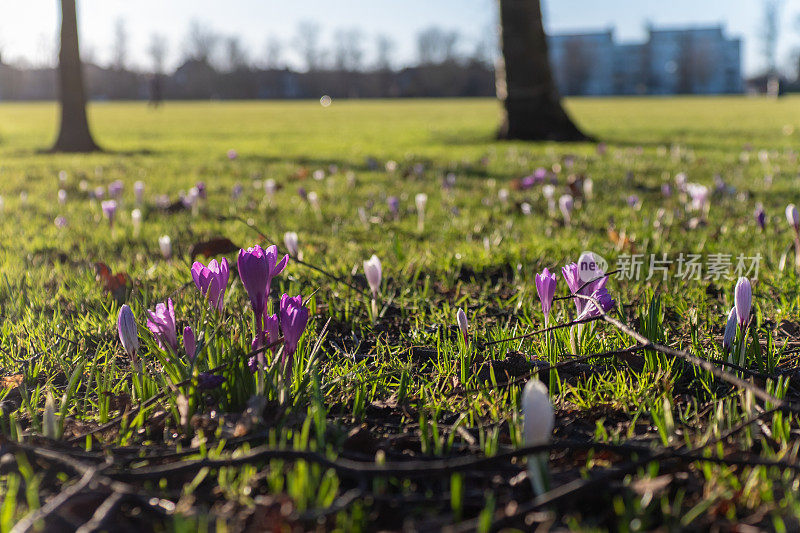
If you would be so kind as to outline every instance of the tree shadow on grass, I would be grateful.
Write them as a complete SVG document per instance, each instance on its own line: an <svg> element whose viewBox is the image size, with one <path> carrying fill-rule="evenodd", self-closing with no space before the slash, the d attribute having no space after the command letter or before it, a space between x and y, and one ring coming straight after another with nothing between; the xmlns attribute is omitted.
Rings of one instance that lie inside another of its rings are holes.
<svg viewBox="0 0 800 533"><path fill-rule="evenodd" d="M87 152L77 152L55 151L51 148L40 148L32 151L22 150L15 152L15 155L79 155L105 155L129 157L136 156L149 156L167 153L157 151L150 149L122 150L109 150L103 149Z"/></svg>

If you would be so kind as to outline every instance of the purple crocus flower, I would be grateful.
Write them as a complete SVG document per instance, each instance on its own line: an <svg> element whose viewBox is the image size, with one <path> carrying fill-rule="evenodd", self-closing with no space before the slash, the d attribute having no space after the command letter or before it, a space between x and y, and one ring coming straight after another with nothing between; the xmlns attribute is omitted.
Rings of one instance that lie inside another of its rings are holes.
<svg viewBox="0 0 800 533"><path fill-rule="evenodd" d="M187 357L190 361L194 361L196 354L196 347L197 347L195 334L190 326L186 326L183 332L183 343L184 347Z"/></svg>
<svg viewBox="0 0 800 533"><path fill-rule="evenodd" d="M238 200L241 196L243 192L243 186L239 183L237 183L233 186L231 194L233 200Z"/></svg>
<svg viewBox="0 0 800 533"><path fill-rule="evenodd" d="M124 186L123 181L117 180L108 185L108 190L110 198L117 198L121 196Z"/></svg>
<svg viewBox="0 0 800 533"><path fill-rule="evenodd" d="M602 289L592 294L591 297L598 301L603 312L607 312L613 308L616 302L610 295L606 289L602 287ZM578 316L578 320L600 316L600 312L594 303L586 300L583 300L587 303L584 309Z"/></svg>
<svg viewBox="0 0 800 533"><path fill-rule="evenodd" d="M635 207L639 202L639 197L636 195L629 195L627 199L627 203L629 207Z"/></svg>
<svg viewBox="0 0 800 533"><path fill-rule="evenodd" d="M666 197L670 197L672 193L671 187L669 183L666 183L662 184L661 189L662 196Z"/></svg>
<svg viewBox="0 0 800 533"><path fill-rule="evenodd" d="M147 326L154 336L162 350L167 350L168 348L177 353L178 345L173 301L169 298L166 304L162 303L157 304L155 312L148 310L148 315Z"/></svg>
<svg viewBox="0 0 800 533"><path fill-rule="evenodd" d="M299 187L298 189L298 193L302 200L307 200L308 196L308 194L305 188L303 187Z"/></svg>
<svg viewBox="0 0 800 533"><path fill-rule="evenodd" d="M229 160L235 160L238 156L237 150L231 149L227 151L227 156Z"/></svg>
<svg viewBox="0 0 800 533"><path fill-rule="evenodd" d="M757 203L754 215L757 222L762 231L765 229L766 216L762 203Z"/></svg>
<svg viewBox="0 0 800 533"><path fill-rule="evenodd" d="M399 208L399 198L396 196L391 196L387 198L387 203L390 211L393 215L397 215Z"/></svg>
<svg viewBox="0 0 800 533"><path fill-rule="evenodd" d="M205 199L207 198L207 189L205 183L202 181L200 181L196 183L195 187L197 191L200 198Z"/></svg>
<svg viewBox="0 0 800 533"><path fill-rule="evenodd" d="M286 294L283 294L280 305L280 325L283 332L284 340L284 357L291 357L296 351L298 342L306 328L309 316L309 312L307 308L303 306L302 296L290 297Z"/></svg>
<svg viewBox="0 0 800 533"><path fill-rule="evenodd" d="M691 208L697 211L705 209L707 207L709 198L709 191L707 187L696 183L690 183L686 185L686 190L691 200Z"/></svg>
<svg viewBox="0 0 800 533"><path fill-rule="evenodd" d="M528 175L530 176L523 177L520 182L520 187L524 190L529 189L535 185L536 181L536 177L532 175Z"/></svg>
<svg viewBox="0 0 800 533"><path fill-rule="evenodd" d="M545 316L545 320L548 320L554 297L556 288L557 280L555 273L552 273L545 267L541 274L536 274L535 281L537 292L541 302L542 311Z"/></svg>
<svg viewBox="0 0 800 533"><path fill-rule="evenodd" d="M240 250L237 262L238 271L243 284L250 298L251 305L258 324L264 311L272 279L283 271L288 261L288 254L279 261L277 259L277 247L273 245L264 250L257 245L246 250ZM257 330L262 329L258 326Z"/></svg>
<svg viewBox="0 0 800 533"><path fill-rule="evenodd" d="M54 221L55 225L59 228L63 228L67 226L67 220L66 218L62 216L57 216Z"/></svg>
<svg viewBox="0 0 800 533"><path fill-rule="evenodd" d="M197 377L197 388L200 390L209 390L214 389L222 385L226 380L223 376L218 375L207 372L200 372Z"/></svg>
<svg viewBox="0 0 800 533"><path fill-rule="evenodd" d="M109 225L113 227L114 217L117 207L117 202L114 200L106 200L101 203L101 208L105 217L109 220Z"/></svg>
<svg viewBox="0 0 800 533"><path fill-rule="evenodd" d="M191 270L193 279L200 293L208 299L212 308L222 311L225 292L229 278L229 265L227 259L224 257L220 263L215 258L206 266L199 262L194 263Z"/></svg>
<svg viewBox="0 0 800 533"><path fill-rule="evenodd" d="M610 296L605 286L608 278L595 262L594 257L589 254L583 254L579 259L578 264L572 263L562 268L562 272L572 295L589 296L599 301L604 311L610 310L615 302ZM599 312L592 301L577 297L574 300L578 317L580 319L598 316Z"/></svg>

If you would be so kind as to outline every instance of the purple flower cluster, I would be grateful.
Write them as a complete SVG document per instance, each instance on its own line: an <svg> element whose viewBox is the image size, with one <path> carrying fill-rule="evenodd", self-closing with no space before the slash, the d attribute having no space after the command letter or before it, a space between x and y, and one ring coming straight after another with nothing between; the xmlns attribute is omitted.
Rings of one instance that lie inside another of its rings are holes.
<svg viewBox="0 0 800 533"><path fill-rule="evenodd" d="M573 297L578 320L596 317L601 314L600 309L606 313L614 307L615 301L610 295L606 287L608 277L605 273L597 264L592 253L585 253L579 258L578 263L571 263L562 268L563 276ZM542 311L547 320L549 316L554 298L557 281L556 275L545 268L541 274L537 274L535 278L537 292L541 301ZM580 296L592 298L599 303L600 308L593 302Z"/></svg>

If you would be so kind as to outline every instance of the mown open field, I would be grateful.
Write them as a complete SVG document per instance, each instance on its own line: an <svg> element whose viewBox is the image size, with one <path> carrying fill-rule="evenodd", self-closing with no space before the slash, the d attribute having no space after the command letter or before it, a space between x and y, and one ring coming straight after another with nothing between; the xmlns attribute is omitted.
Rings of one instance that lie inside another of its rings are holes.
<svg viewBox="0 0 800 533"><path fill-rule="evenodd" d="M493 142L498 106L489 100L367 101L235 103L170 103L154 111L142 103L94 103L89 118L104 153L82 156L41 154L55 136L56 108L53 104L0 104L0 529L159 531L326 530L530 530L536 527L611 530L731 529L736 523L786 532L800 528L800 436L800 279L795 268L795 233L785 214L787 204L800 202L800 99L727 98L572 99L567 106L581 127L604 143L563 145ZM297 232L298 249L272 281L264 315L277 314L282 330L253 343L262 318L254 320L252 276L237 273L238 249L276 244L283 258L286 232ZM600 297L564 280L561 269L589 250L607 260L608 311L580 314ZM231 266L224 296L213 309L194 284L191 264L225 257ZM520 412L525 382L537 379L547 386L555 417L552 434L525 437L547 412ZM745 323L728 343L723 337L740 275L752 284L752 307L739 302ZM557 281L547 329L534 277L546 267ZM129 306L138 329L135 356L121 344L117 323L121 304ZM148 311L171 299L176 323L161 324L160 344L148 328ZM363 265L374 254L382 263L382 279L372 294ZM460 307L469 321L465 339L455 318ZM290 326L308 310L306 331ZM282 294L302 297L297 305L281 304ZM531 478L547 478L535 491Z"/></svg>

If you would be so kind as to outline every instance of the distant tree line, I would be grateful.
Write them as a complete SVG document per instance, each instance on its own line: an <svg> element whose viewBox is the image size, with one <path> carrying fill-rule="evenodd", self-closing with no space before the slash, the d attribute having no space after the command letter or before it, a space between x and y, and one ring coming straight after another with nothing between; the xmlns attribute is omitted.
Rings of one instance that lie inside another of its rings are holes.
<svg viewBox="0 0 800 533"><path fill-rule="evenodd" d="M178 67L168 73L166 66L169 50L167 38L158 34L151 35L147 48L148 64L146 68L132 66L130 62L129 35L123 21L118 21L115 28L109 63L99 66L91 50L82 54L88 97L94 100L148 99L155 85L165 99L223 99L314 98L327 94L335 98L495 96L494 67L497 37L490 28L478 42L468 43L458 32L432 26L418 33L416 61L414 65L398 66L395 57L395 45L389 37L380 34L369 43L361 30L355 28L337 29L329 46L320 43L320 28L313 22L301 22L291 42L285 43L275 38L269 38L262 54L254 54L238 37L221 35L196 20L190 23ZM0 100L35 100L56 98L58 94L56 68L48 65L5 64L0 58ZM300 59L301 65L293 67L285 59L285 53L290 47Z"/></svg>

